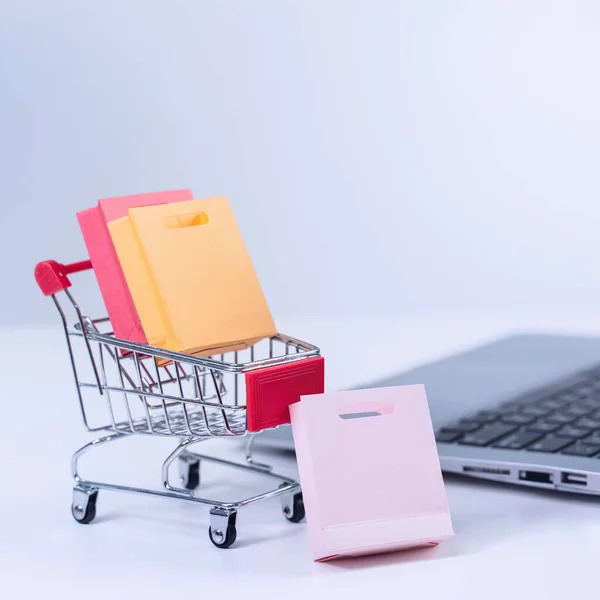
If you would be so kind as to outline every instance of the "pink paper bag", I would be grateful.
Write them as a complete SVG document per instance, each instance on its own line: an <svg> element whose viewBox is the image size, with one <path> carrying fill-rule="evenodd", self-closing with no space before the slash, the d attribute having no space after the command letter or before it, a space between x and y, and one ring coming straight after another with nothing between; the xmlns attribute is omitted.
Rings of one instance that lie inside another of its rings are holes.
<svg viewBox="0 0 600 600"><path fill-rule="evenodd" d="M146 344L147 340L121 267L106 223L126 215L130 208L183 201L192 199L192 194L189 189L101 199L96 206L76 214L108 314L116 337L137 343Z"/></svg>
<svg viewBox="0 0 600 600"><path fill-rule="evenodd" d="M305 396L290 408L290 412L310 539L314 560L319 561L338 557L367 554L434 545L453 535L453 531L424 386L411 385Z"/></svg>

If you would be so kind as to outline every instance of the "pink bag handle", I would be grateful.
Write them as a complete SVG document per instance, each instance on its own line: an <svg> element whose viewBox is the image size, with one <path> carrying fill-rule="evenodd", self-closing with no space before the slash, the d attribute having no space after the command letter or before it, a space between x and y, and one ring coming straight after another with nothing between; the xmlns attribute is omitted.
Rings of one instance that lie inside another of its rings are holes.
<svg viewBox="0 0 600 600"><path fill-rule="evenodd" d="M66 265L61 264L53 260L47 260L37 264L34 272L35 278L42 292L46 296L51 296L70 287L72 285L67 275L91 269L93 268L90 260L82 261Z"/></svg>
<svg viewBox="0 0 600 600"><path fill-rule="evenodd" d="M389 415L393 413L395 409L395 405L393 401L386 400L384 401L366 402L362 401L357 403L346 403L342 404L337 407L337 416L343 419L364 418L368 417Z"/></svg>

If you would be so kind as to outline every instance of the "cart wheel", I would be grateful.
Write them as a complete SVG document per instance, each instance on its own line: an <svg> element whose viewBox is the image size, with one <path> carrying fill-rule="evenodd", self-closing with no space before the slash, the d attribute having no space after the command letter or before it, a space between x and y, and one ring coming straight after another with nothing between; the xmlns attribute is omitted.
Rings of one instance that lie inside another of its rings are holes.
<svg viewBox="0 0 600 600"><path fill-rule="evenodd" d="M194 461L190 462L186 461L180 461L180 472L183 485L187 490L194 490L200 485L200 461Z"/></svg>
<svg viewBox="0 0 600 600"><path fill-rule="evenodd" d="M225 549L230 547L235 542L237 537L236 522L237 513L235 511L228 514L222 512L217 509L212 509L210 514L212 523L209 529L209 537L212 543L219 548Z"/></svg>
<svg viewBox="0 0 600 600"><path fill-rule="evenodd" d="M96 505L98 493L97 491L92 491L80 490L76 488L74 491L74 496L73 503L71 508L74 519L82 524L88 524L93 521L96 515Z"/></svg>
<svg viewBox="0 0 600 600"><path fill-rule="evenodd" d="M305 518L305 511L302 493L298 492L292 496L284 496L282 499L283 512L285 516L290 522L299 523Z"/></svg>

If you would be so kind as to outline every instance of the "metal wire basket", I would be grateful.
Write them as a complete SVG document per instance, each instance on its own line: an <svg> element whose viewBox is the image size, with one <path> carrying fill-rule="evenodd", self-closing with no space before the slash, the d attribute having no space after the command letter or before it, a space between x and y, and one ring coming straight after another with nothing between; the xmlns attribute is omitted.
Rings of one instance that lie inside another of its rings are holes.
<svg viewBox="0 0 600 600"><path fill-rule="evenodd" d="M60 315L64 329L84 425L90 431L106 434L81 447L73 456L72 469L75 483L72 511L77 522L88 523L95 517L98 489L134 492L182 499L211 506L210 540L218 547L230 547L236 539L236 516L238 508L275 496L281 496L284 514L290 521L299 522L305 515L299 483L289 478L273 473L271 467L254 461L251 454L253 434L265 428L285 423L289 417L288 406L302 395L323 391L323 360L317 347L282 334L261 341L244 350L205 358L165 350L116 338L107 318L93 319L84 316L71 291L70 274L91 269L90 261L66 265L46 260L36 266L36 279L44 294L51 297ZM78 471L78 459L90 449L134 434L177 437L178 445L162 464L163 489L147 489L82 479ZM200 483L200 460L216 462L222 465L245 470L279 481L280 485L261 494L235 502L222 502L200 497L195 492ZM191 445L213 437L235 438L249 434L244 462L229 461L189 451ZM179 464L183 487L173 485L170 480L170 467L176 460Z"/></svg>

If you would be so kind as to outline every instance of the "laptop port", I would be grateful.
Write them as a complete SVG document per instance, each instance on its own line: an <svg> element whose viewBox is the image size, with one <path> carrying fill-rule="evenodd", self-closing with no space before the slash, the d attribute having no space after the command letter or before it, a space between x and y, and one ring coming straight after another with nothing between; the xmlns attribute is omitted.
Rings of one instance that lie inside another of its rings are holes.
<svg viewBox="0 0 600 600"><path fill-rule="evenodd" d="M561 483L570 485L587 486L587 476L582 474L566 472L561 472Z"/></svg>
<svg viewBox="0 0 600 600"><path fill-rule="evenodd" d="M526 470L520 470L519 473L519 480L532 482L537 483L552 484L552 473L534 471Z"/></svg>
<svg viewBox="0 0 600 600"><path fill-rule="evenodd" d="M506 476L510 475L510 469L494 468L489 467L469 466L463 466L463 472L468 473L477 473L495 475L501 475Z"/></svg>

